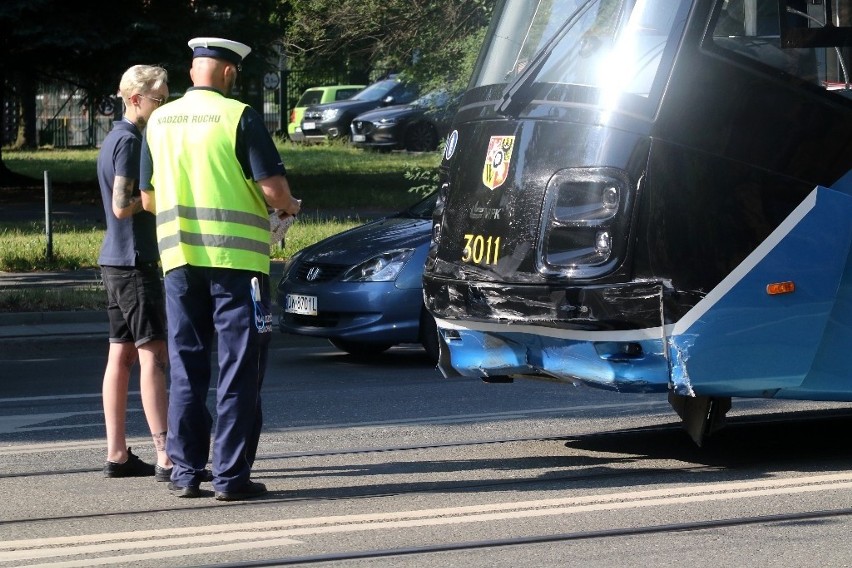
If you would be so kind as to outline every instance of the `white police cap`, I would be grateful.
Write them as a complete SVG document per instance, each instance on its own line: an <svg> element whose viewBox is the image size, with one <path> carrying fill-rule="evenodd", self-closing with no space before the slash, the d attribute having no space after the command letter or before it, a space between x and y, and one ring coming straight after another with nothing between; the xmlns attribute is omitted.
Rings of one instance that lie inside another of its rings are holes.
<svg viewBox="0 0 852 568"><path fill-rule="evenodd" d="M193 58L198 57L209 57L225 60L235 64L240 64L245 57L251 52L251 48L243 43L221 38L200 37L192 39L188 42L188 46L193 50Z"/></svg>

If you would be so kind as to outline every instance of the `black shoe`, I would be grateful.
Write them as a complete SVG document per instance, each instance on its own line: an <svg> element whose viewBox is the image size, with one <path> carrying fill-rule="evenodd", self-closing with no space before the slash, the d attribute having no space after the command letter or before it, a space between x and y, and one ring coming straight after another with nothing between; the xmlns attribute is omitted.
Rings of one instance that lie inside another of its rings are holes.
<svg viewBox="0 0 852 568"><path fill-rule="evenodd" d="M167 482L171 481L171 476L173 469L172 467L168 468L165 468L155 464L155 471L154 475L157 482ZM208 482L212 481L213 477L212 471L205 469L203 473L202 482Z"/></svg>
<svg viewBox="0 0 852 568"><path fill-rule="evenodd" d="M155 475L155 467L143 461L133 454L128 447L128 459L123 463L118 463L107 461L103 467L104 476L108 478L135 477L143 477Z"/></svg>
<svg viewBox="0 0 852 568"><path fill-rule="evenodd" d="M222 501L232 501L249 499L263 495L267 493L266 485L249 480L240 489L232 491L215 491L215 499Z"/></svg>
<svg viewBox="0 0 852 568"><path fill-rule="evenodd" d="M157 464L155 467L155 472L154 477L157 482L168 482L171 480L171 476L173 469L172 467L166 468L162 467Z"/></svg>
<svg viewBox="0 0 852 568"><path fill-rule="evenodd" d="M202 496L201 495L200 487L191 485L184 487L177 486L172 482L168 482L168 489L176 494L174 496L185 498L194 498Z"/></svg>

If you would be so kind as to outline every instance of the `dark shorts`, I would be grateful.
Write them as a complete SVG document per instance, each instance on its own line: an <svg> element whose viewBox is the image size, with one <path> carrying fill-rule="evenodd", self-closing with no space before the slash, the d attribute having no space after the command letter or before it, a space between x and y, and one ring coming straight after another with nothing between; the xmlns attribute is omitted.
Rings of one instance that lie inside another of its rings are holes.
<svg viewBox="0 0 852 568"><path fill-rule="evenodd" d="M101 266L104 284L107 292L108 304L107 309L109 320L109 342L114 343L132 342L138 347L152 340L166 340L167 336L164 294L160 269L155 263L132 267L123 267Z"/></svg>

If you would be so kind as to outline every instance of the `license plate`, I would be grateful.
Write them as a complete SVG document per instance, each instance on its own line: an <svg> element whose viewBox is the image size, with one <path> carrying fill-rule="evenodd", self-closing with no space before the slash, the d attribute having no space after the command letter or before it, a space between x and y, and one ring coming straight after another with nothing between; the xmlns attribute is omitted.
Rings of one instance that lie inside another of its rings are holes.
<svg viewBox="0 0 852 568"><path fill-rule="evenodd" d="M352 137L352 141L355 142L365 142L366 140L366 136L362 134L353 134Z"/></svg>
<svg viewBox="0 0 852 568"><path fill-rule="evenodd" d="M287 294L285 312L303 315L317 315L317 297L313 296L291 294Z"/></svg>
<svg viewBox="0 0 852 568"><path fill-rule="evenodd" d="M313 122L303 122L302 125L302 129L303 131L308 130L313 130L316 128L316 124Z"/></svg>

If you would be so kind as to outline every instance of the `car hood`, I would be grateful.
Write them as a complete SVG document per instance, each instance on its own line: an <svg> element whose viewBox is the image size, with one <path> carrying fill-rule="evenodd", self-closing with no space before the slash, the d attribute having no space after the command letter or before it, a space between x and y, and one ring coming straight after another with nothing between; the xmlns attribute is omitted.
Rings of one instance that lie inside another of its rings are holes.
<svg viewBox="0 0 852 568"><path fill-rule="evenodd" d="M377 122L381 119L397 118L418 113L423 113L425 109L407 104L405 105L395 105L368 111L357 116L355 119L367 122Z"/></svg>
<svg viewBox="0 0 852 568"><path fill-rule="evenodd" d="M414 248L428 243L431 237L432 220L397 216L393 216L374 221L328 238L306 248L301 261L341 265L355 265L387 251L402 248Z"/></svg>

